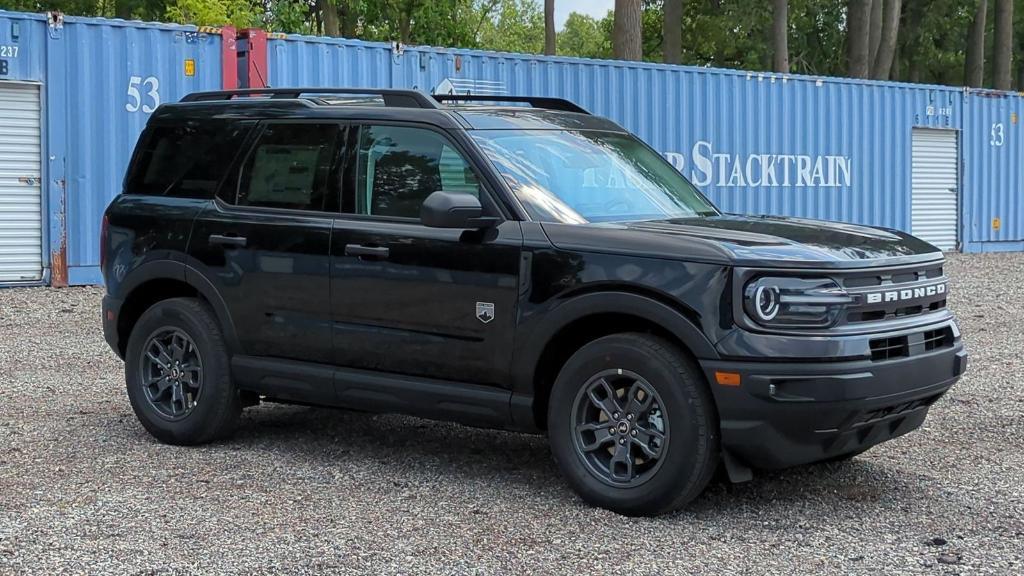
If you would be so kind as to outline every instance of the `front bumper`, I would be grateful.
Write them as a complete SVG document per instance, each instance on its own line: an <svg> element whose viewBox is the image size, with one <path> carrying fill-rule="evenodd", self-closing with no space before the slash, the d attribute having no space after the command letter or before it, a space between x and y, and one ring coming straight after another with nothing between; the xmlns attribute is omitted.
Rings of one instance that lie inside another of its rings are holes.
<svg viewBox="0 0 1024 576"><path fill-rule="evenodd" d="M836 362L772 361L767 362L701 361L710 384L720 413L722 447L731 455L751 467L773 469L813 462L860 451L918 428L924 420L930 406L944 394L966 370L967 355L960 339L956 338L949 346L896 359L876 361L866 359ZM724 386L716 383L717 371L740 373L740 386Z"/></svg>

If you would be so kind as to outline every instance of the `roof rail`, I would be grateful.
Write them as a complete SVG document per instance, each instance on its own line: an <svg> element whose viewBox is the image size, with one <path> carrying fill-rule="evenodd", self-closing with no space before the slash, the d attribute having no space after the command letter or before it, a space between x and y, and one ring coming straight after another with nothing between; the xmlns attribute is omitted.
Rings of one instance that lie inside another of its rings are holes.
<svg viewBox="0 0 1024 576"><path fill-rule="evenodd" d="M529 104L535 108L539 108L589 114L587 110L568 100L554 97L530 96L481 95L467 94L432 94L433 98L439 102L455 101L460 102L520 102Z"/></svg>
<svg viewBox="0 0 1024 576"><path fill-rule="evenodd" d="M232 90L200 92L191 93L182 98L181 102L205 102L231 100L237 97L256 96L262 96L274 99L298 99L304 94L318 95L325 94L368 95L381 96L386 107L440 109L436 100L417 90L362 88L253 88Z"/></svg>

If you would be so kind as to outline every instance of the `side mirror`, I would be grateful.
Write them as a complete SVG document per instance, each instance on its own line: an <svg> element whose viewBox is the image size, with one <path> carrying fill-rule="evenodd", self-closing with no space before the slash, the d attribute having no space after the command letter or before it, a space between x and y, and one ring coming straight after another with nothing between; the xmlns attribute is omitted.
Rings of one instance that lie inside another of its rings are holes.
<svg viewBox="0 0 1024 576"><path fill-rule="evenodd" d="M440 228L469 229L476 229L486 227L493 223L493 218L482 218L482 207L478 198L470 194L440 191L435 191L424 200L420 210L420 220L425 226Z"/></svg>

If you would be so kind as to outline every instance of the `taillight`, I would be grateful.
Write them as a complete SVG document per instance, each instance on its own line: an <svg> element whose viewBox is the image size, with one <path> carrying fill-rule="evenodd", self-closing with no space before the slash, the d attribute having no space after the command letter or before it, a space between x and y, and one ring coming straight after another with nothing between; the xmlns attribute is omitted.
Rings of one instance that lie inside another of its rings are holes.
<svg viewBox="0 0 1024 576"><path fill-rule="evenodd" d="M107 256L109 220L107 214L104 214L102 220L101 225L99 242L100 258L100 268L101 274L105 269L105 263Z"/></svg>

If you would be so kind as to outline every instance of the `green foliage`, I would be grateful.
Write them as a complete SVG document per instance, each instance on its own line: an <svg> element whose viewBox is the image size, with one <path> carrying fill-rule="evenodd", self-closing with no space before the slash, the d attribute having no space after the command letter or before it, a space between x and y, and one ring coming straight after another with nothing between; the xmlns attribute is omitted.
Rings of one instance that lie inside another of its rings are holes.
<svg viewBox="0 0 1024 576"><path fill-rule="evenodd" d="M304 0L276 0L267 3L262 26L272 32L280 32L292 34L312 34L316 33L310 18L311 4Z"/></svg>
<svg viewBox="0 0 1024 576"><path fill-rule="evenodd" d="M200 26L213 26L230 24L239 28L258 26L262 21L259 17L258 7L247 0L173 0L167 3L166 18L173 22L194 24Z"/></svg>
<svg viewBox="0 0 1024 576"><path fill-rule="evenodd" d="M478 40L479 46L489 49L505 51L537 53L543 52L544 38L544 19L542 6L534 0L501 0L497 4L494 16L485 17L479 31Z"/></svg>
<svg viewBox="0 0 1024 576"><path fill-rule="evenodd" d="M592 17L573 12L568 17L561 32L557 33L557 51L558 55L578 56L592 58L611 58L612 54L611 36L603 25L605 20L609 20L610 16L599 21Z"/></svg>

